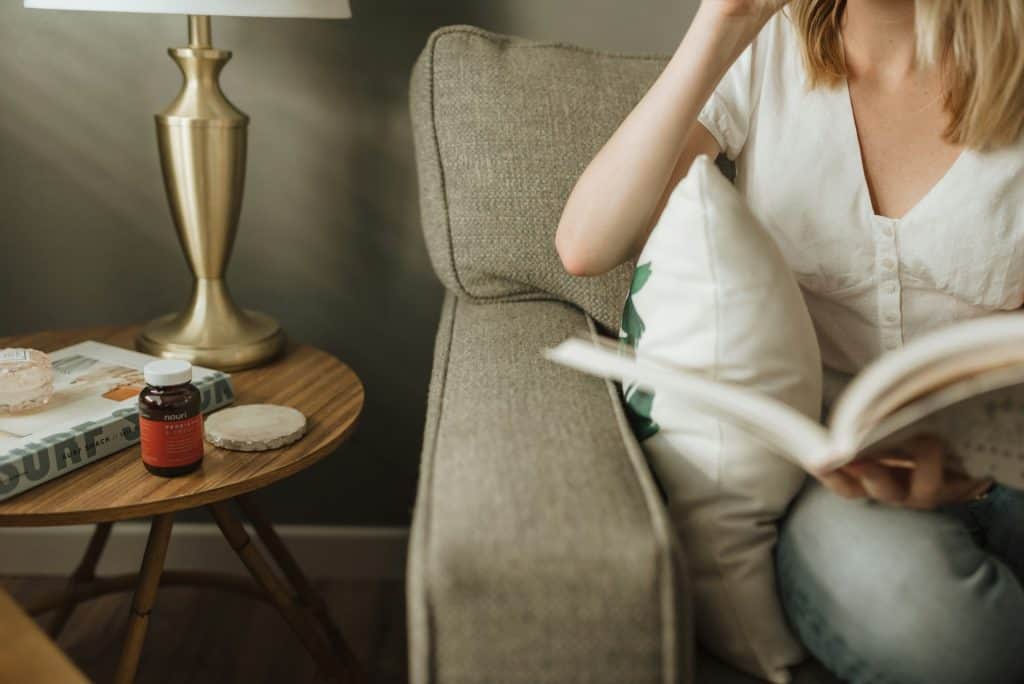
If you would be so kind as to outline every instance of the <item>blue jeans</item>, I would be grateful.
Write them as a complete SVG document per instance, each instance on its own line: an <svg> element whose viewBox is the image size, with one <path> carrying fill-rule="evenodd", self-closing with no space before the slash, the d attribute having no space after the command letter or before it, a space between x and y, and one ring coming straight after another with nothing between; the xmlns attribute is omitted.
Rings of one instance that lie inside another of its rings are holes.
<svg viewBox="0 0 1024 684"><path fill-rule="evenodd" d="M804 488L782 525L776 560L782 601L792 625L810 652L840 679L855 684L1024 684L1024 492L997 487L984 499L932 512L899 509L871 502L844 500L815 483Z"/></svg>

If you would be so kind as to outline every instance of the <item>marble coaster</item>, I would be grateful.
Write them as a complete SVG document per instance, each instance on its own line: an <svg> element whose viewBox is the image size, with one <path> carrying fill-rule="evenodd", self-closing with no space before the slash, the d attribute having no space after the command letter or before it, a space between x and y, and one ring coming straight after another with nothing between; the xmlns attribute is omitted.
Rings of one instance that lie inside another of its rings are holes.
<svg viewBox="0 0 1024 684"><path fill-rule="evenodd" d="M267 404L255 404L228 408L210 415L205 421L205 438L212 445L230 450L243 451L262 451L276 449L294 443L304 435L306 430L306 417L300 412L292 408Z"/></svg>

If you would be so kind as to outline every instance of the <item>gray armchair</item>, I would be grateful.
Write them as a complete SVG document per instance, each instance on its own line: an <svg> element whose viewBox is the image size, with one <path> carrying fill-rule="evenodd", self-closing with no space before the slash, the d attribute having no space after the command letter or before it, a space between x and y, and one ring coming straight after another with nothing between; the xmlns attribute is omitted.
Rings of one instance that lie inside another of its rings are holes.
<svg viewBox="0 0 1024 684"><path fill-rule="evenodd" d="M629 428L614 386L545 363L538 351L582 330L616 331L631 272L627 266L599 279L572 278L563 271L553 248L553 234L564 201L580 172L665 65L661 58L613 56L575 48L506 38L467 27L442 29L431 38L413 74L411 97L421 189L422 220L431 260L447 291L437 341L408 571L411 676L415 684L582 682L644 683L753 681L696 652L686 586L685 559L642 453ZM829 682L819 667L810 665L798 674L799 682Z"/></svg>

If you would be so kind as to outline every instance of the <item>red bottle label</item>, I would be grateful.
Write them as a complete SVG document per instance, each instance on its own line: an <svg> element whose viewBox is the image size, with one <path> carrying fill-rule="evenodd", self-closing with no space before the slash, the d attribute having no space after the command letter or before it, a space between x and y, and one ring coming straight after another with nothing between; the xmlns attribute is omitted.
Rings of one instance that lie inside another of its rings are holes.
<svg viewBox="0 0 1024 684"><path fill-rule="evenodd" d="M203 431L203 418L201 414L184 420L164 422L150 419L140 416L140 433L142 456L143 461L152 467L167 468L186 466L193 464L200 460L204 454Z"/></svg>

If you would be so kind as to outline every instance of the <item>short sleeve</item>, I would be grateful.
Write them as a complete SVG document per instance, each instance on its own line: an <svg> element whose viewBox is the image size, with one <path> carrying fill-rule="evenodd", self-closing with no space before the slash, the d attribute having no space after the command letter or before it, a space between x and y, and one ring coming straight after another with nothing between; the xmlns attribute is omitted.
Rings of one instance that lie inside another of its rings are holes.
<svg viewBox="0 0 1024 684"><path fill-rule="evenodd" d="M745 50L725 75L700 113L698 120L711 134L729 159L735 160L742 150L748 136L753 110L753 76L752 69L754 45Z"/></svg>
<svg viewBox="0 0 1024 684"><path fill-rule="evenodd" d="M738 157L747 141L764 77L764 71L768 63L773 60L780 61L785 47L784 42L790 35L789 19L781 12L771 19L759 35L737 60L723 78L700 113L698 120L714 137L725 154L733 161Z"/></svg>

